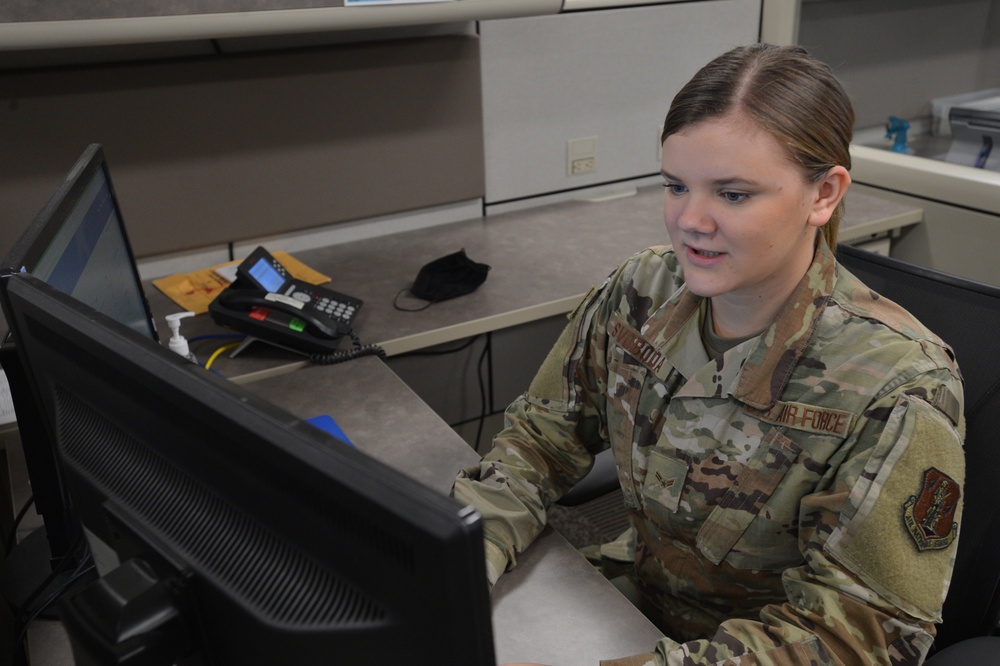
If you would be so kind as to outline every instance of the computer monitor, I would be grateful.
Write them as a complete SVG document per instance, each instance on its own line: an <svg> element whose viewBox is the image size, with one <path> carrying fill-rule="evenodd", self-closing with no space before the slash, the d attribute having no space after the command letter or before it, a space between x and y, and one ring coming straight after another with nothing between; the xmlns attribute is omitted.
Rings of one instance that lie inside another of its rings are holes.
<svg viewBox="0 0 1000 666"><path fill-rule="evenodd" d="M29 272L51 285L153 339L158 339L154 321L145 295L104 152L99 143L88 146L45 206L5 256L3 267Z"/></svg>
<svg viewBox="0 0 1000 666"><path fill-rule="evenodd" d="M64 478L104 576L64 603L78 664L113 663L115 626L149 626L121 650L145 649L153 653L190 644L190 654L163 654L164 663L241 664L379 664L430 663L460 666L495 664L481 522L477 513L196 365L27 274L10 273L0 278L0 300L56 444Z"/></svg>
<svg viewBox="0 0 1000 666"><path fill-rule="evenodd" d="M64 292L127 325L154 341L158 336L142 286L102 146L95 144L88 146L41 211L7 253L1 266L31 273ZM58 567L70 572L78 562L64 562L66 558L81 559L87 553L73 548L79 541L79 528L58 475L52 444L41 424L30 391L26 386L14 347L15 343L8 335L0 346L0 361L9 383L36 510L45 527L25 538L14 556L9 555L5 569L4 592L16 607L36 593L36 588ZM54 588L62 581L52 580Z"/></svg>

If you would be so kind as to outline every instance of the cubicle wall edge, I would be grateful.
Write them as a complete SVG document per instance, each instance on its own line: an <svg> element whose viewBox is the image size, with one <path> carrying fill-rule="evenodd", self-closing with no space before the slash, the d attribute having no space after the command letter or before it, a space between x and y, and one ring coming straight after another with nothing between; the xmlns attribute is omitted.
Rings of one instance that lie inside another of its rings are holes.
<svg viewBox="0 0 1000 666"><path fill-rule="evenodd" d="M155 8L156 15L138 13L142 10L130 3L20 3L8 10L0 10L0 51L31 50L190 40L205 40L395 27L557 13L562 7L562 0L455 0L448 2L409 4L403 3L348 7L340 0L339 6L317 7L295 0L274 0L254 4L250 11L242 1L208 0L203 2L182 3L178 9L168 4Z"/></svg>

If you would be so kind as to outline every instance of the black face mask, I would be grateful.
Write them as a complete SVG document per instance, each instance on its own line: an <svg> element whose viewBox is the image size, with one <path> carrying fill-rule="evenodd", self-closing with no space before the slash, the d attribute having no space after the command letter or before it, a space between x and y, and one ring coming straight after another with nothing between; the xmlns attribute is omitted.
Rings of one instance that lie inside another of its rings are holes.
<svg viewBox="0 0 1000 666"><path fill-rule="evenodd" d="M425 307L430 304L468 294L476 290L486 279L490 266L470 260L463 249L457 252L439 258L428 263L421 268L410 290L411 294L415 297L429 302Z"/></svg>

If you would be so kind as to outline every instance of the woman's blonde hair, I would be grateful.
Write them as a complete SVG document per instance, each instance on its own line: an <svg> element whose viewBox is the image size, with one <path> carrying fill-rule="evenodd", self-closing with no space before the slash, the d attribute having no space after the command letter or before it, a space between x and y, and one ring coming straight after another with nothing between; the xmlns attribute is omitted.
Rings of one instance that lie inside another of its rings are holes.
<svg viewBox="0 0 1000 666"><path fill-rule="evenodd" d="M776 46L762 43L733 49L705 65L675 96L665 119L661 141L688 126L733 112L742 114L785 146L791 159L803 169L807 180L818 181L834 165L851 168L850 146L855 116L851 101L829 66L808 54L803 48L796 46ZM834 249L844 204L842 200L822 232L829 246Z"/></svg>

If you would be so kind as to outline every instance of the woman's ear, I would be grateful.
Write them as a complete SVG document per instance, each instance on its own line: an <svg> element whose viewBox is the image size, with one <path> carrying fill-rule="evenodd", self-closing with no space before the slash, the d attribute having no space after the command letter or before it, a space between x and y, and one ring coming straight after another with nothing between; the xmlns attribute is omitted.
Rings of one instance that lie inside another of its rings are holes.
<svg viewBox="0 0 1000 666"><path fill-rule="evenodd" d="M820 227L827 223L838 205L843 198L851 182L850 174L845 167L837 165L830 168L817 183L816 197L812 203L808 223L813 226Z"/></svg>

